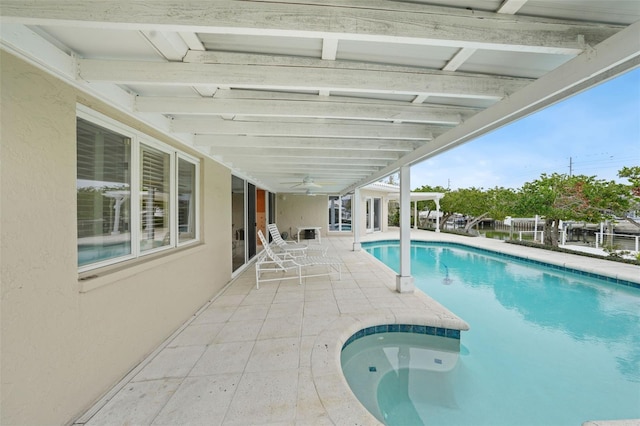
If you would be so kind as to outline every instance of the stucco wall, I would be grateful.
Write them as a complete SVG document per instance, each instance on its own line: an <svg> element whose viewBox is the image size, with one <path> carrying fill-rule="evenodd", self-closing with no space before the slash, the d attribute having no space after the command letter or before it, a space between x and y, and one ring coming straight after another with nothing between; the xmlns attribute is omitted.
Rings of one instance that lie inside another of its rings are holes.
<svg viewBox="0 0 640 426"><path fill-rule="evenodd" d="M294 240L297 232L297 226L322 226L321 234L324 238L328 233L328 220L329 216L328 205L328 196L309 196L297 194L288 194L284 193L277 196L277 224L280 231L289 233ZM360 235L366 235L366 214L365 201L367 197L381 198L381 231L384 232L388 230L388 197L385 192L370 190L360 190L360 207L357 215L360 225ZM351 235L351 233L339 233L342 235ZM352 202L355 204L355 194ZM332 235L337 234L333 231Z"/></svg>
<svg viewBox="0 0 640 426"><path fill-rule="evenodd" d="M75 133L76 104L78 100L168 143L172 142L83 94L55 78L2 51L0 60L1 94L1 215L0 219L1 247L1 424L62 424L70 421L87 408L167 337L228 282L231 276L231 193L230 171L212 161L203 161L201 170L202 220L202 244L112 272L105 271L92 283L78 281L76 250L76 143Z"/></svg>
<svg viewBox="0 0 640 426"><path fill-rule="evenodd" d="M323 237L327 235L328 217L328 196L316 195L318 196L311 196L296 194L288 194L278 194L276 202L276 222L280 232L287 232L292 239L297 236L297 226L322 226L321 233Z"/></svg>

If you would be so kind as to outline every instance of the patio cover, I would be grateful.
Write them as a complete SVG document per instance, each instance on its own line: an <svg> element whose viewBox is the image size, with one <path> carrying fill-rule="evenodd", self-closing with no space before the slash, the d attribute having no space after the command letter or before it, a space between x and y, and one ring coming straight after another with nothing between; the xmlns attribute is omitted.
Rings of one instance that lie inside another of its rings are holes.
<svg viewBox="0 0 640 426"><path fill-rule="evenodd" d="M52 0L42 1L2 0L0 8L0 47L41 68L230 168L234 174L272 192L313 192L344 194L457 146L633 68L640 64L640 2L632 0L431 0L411 1L351 0L333 1L248 1ZM526 151L526 140L513 142Z"/></svg>

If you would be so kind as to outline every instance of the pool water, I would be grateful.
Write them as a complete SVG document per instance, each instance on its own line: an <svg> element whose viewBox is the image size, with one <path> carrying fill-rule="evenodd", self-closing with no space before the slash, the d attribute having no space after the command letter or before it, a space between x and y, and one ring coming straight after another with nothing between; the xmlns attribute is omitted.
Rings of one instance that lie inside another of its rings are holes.
<svg viewBox="0 0 640 426"><path fill-rule="evenodd" d="M397 424L423 424L424 420L416 408L425 403L435 403L439 405L449 405L451 390L447 381L451 370L455 368L459 357L459 339L405 332L387 332L364 336L348 344L341 352L341 363L347 381L362 403L382 422L392 418Z"/></svg>
<svg viewBox="0 0 640 426"><path fill-rule="evenodd" d="M469 323L471 329L461 334L459 359L452 370L438 373L417 369L414 377L407 371L405 382L396 378L378 376L375 403L370 410L388 425L430 424L437 425L578 425L587 420L640 418L640 293L639 289L496 255L484 251L452 245L412 243L412 272L416 286ZM399 263L398 243L362 244L366 250L397 271Z"/></svg>

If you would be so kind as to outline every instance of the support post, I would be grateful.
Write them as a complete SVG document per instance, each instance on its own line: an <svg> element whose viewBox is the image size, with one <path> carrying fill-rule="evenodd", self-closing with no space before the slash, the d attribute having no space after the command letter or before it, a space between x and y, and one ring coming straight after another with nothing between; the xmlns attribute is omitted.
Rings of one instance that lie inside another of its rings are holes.
<svg viewBox="0 0 640 426"><path fill-rule="evenodd" d="M353 195L352 204L352 209L351 216L352 230L354 238L353 245L353 251L360 251L361 249L360 235L361 221L360 213L361 209L361 203L360 188L356 188Z"/></svg>
<svg viewBox="0 0 640 426"><path fill-rule="evenodd" d="M414 291L414 281L411 275L411 238L410 234L411 228L410 219L411 213L410 196L410 167L406 165L400 168L400 273L396 278L396 291L403 293L409 293Z"/></svg>
<svg viewBox="0 0 640 426"><path fill-rule="evenodd" d="M440 232L440 206L439 199L437 198L435 199L436 209L436 227L435 232L438 233Z"/></svg>

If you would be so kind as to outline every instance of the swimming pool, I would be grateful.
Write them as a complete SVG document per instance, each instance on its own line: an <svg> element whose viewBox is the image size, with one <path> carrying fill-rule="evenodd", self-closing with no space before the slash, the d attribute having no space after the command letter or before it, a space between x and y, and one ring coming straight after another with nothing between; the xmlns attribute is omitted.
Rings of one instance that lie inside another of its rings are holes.
<svg viewBox="0 0 640 426"><path fill-rule="evenodd" d="M412 243L412 272L416 286L470 324L470 330L461 334L460 355L454 368L440 374L439 382L447 384L447 398L434 398L414 404L409 396L403 402L390 400L384 389L377 390L376 401L378 408L401 403L416 410L422 423L441 425L578 425L587 420L640 418L640 289L611 283L598 279L462 246L428 243ZM364 243L362 247L392 268L398 271L399 259L398 242ZM437 395L437 382L422 372L411 383L425 383L424 389L412 392ZM407 424L407 418L394 417L394 413L407 411L387 408L385 424ZM380 383L397 387L400 382L380 377Z"/></svg>

